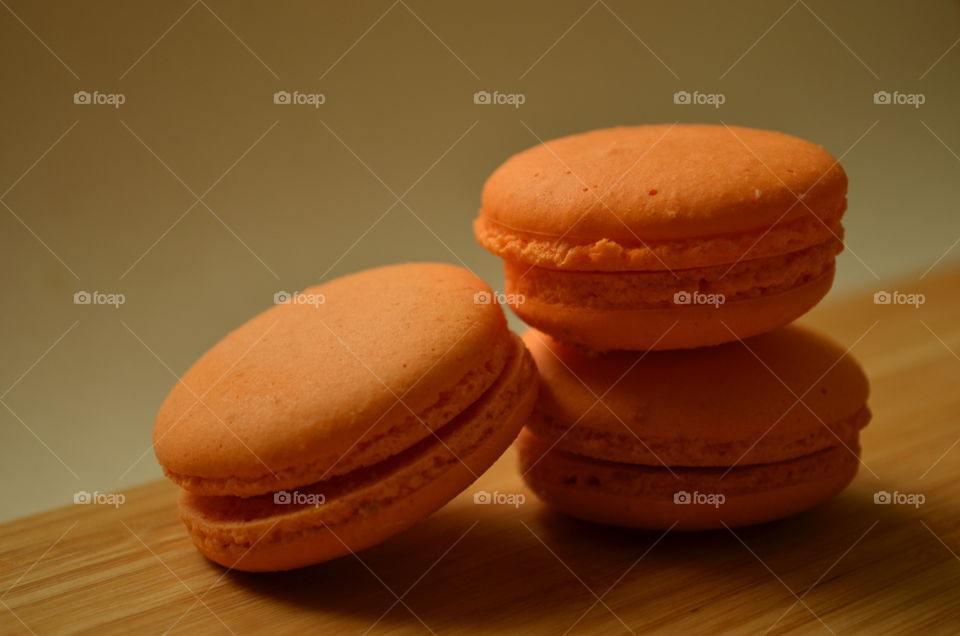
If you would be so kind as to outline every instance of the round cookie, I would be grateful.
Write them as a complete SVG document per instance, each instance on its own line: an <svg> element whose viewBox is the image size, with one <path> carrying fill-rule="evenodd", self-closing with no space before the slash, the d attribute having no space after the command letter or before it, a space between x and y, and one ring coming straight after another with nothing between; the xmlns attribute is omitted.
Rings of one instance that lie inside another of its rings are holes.
<svg viewBox="0 0 960 636"><path fill-rule="evenodd" d="M663 352L614 352L592 357L565 346L534 329L523 336L537 364L541 385L538 400L524 433L517 442L525 481L546 501L562 511L585 519L634 527L700 529L758 523L802 511L836 494L854 477L859 463L859 431L869 422L868 383L858 364L838 345L802 327L790 326L743 341L700 349Z"/></svg>
<svg viewBox="0 0 960 636"><path fill-rule="evenodd" d="M509 331L500 306L476 301L492 292L484 282L462 268L438 264L406 264L369 270L308 289L247 322L203 355L174 387L158 413L154 431L154 448L165 473L184 489L180 502L181 515L197 547L211 559L232 568L257 571L287 569L315 563L374 545L432 513L463 490L507 448L527 417L537 391L533 364L521 340Z"/></svg>
<svg viewBox="0 0 960 636"><path fill-rule="evenodd" d="M738 127L699 125L661 125L603 129L550 141L513 156L495 171L483 188L481 213L474 226L479 242L506 262L506 284L515 312L528 323L564 341L597 349L678 349L717 344L769 331L802 315L821 299L832 285L835 257L842 248L842 216L846 208L846 174L833 157L819 146L786 134Z"/></svg>

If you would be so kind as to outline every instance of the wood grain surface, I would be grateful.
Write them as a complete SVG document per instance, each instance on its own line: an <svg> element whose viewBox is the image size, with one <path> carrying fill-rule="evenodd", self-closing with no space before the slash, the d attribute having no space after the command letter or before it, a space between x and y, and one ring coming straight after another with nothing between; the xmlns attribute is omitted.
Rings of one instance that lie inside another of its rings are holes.
<svg viewBox="0 0 960 636"><path fill-rule="evenodd" d="M886 289L926 294L922 307L873 304L873 290L823 305L802 320L829 333L862 362L871 378L874 419L862 437L864 465L854 483L836 499L793 519L743 529L692 534L631 531L586 524L549 512L522 486L510 451L468 491L407 533L366 552L295 572L258 575L230 572L205 560L191 545L175 514L176 487L161 481L130 490L123 505L72 505L0 525L0 633L305 633L617 633L632 632L693 633L960 633L960 425L960 270ZM473 493L480 490L527 494L527 502L519 507L473 504ZM924 495L923 505L874 504L877 491Z"/></svg>

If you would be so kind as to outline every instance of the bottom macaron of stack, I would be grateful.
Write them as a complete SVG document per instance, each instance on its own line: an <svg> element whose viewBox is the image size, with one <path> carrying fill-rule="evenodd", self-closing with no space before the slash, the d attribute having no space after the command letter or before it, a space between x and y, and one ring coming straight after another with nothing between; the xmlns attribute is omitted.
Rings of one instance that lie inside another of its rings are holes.
<svg viewBox="0 0 960 636"><path fill-rule="evenodd" d="M524 479L542 500L561 512L593 522L650 529L706 530L772 521L804 511L838 494L854 479L859 465L859 431L869 422L868 383L859 366L838 345L801 328L792 326L739 342L688 351L650 352L614 352L592 358L562 345L536 330L524 336L541 376L540 396L531 418L516 444Z"/></svg>

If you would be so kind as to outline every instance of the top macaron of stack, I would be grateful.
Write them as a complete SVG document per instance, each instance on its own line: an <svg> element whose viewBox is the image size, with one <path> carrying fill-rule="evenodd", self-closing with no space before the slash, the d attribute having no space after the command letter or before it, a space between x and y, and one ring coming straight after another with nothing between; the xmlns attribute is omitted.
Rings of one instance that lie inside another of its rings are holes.
<svg viewBox="0 0 960 636"><path fill-rule="evenodd" d="M660 350L714 345L764 333L789 323L813 307L832 286L835 256L842 250L842 216L846 208L847 177L838 162L820 146L786 134L740 127L704 125L652 125L599 130L548 141L511 157L487 180L474 233L483 246L506 261L506 291L517 314L527 323L564 342L591 349Z"/></svg>

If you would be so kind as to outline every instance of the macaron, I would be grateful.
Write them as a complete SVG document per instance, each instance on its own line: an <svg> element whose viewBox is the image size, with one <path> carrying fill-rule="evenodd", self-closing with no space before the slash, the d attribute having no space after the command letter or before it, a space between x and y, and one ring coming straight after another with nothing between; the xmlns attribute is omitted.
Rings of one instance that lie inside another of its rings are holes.
<svg viewBox="0 0 960 636"><path fill-rule="evenodd" d="M470 272L445 264L403 264L359 272L291 295L235 330L198 359L171 391L158 412L153 433L155 453L167 476L181 487L180 515L196 547L210 559L227 567L250 571L284 570L326 561L380 543L434 512L467 487L509 447L531 412L537 389L535 366L520 338L508 330L501 306L490 302L491 288Z"/></svg>
<svg viewBox="0 0 960 636"><path fill-rule="evenodd" d="M838 494L854 477L859 466L859 432L870 420L868 382L858 363L841 347L814 332L792 325L744 341L690 350L651 352L613 352L591 357L532 329L523 337L540 371L540 393L531 418L517 442L523 478L543 500L561 512L590 521L637 528L699 530L755 524L797 514Z"/></svg>
<svg viewBox="0 0 960 636"><path fill-rule="evenodd" d="M841 219L846 207L847 177L835 158L820 146L783 133L739 127L707 125L654 125L597 130L545 142L511 157L492 174L483 188L480 214L473 227L480 244L505 261L506 295L516 313L527 323L567 343L594 349L660 350L690 348L718 344L763 333L791 322L814 306L830 289L843 234Z"/></svg>

